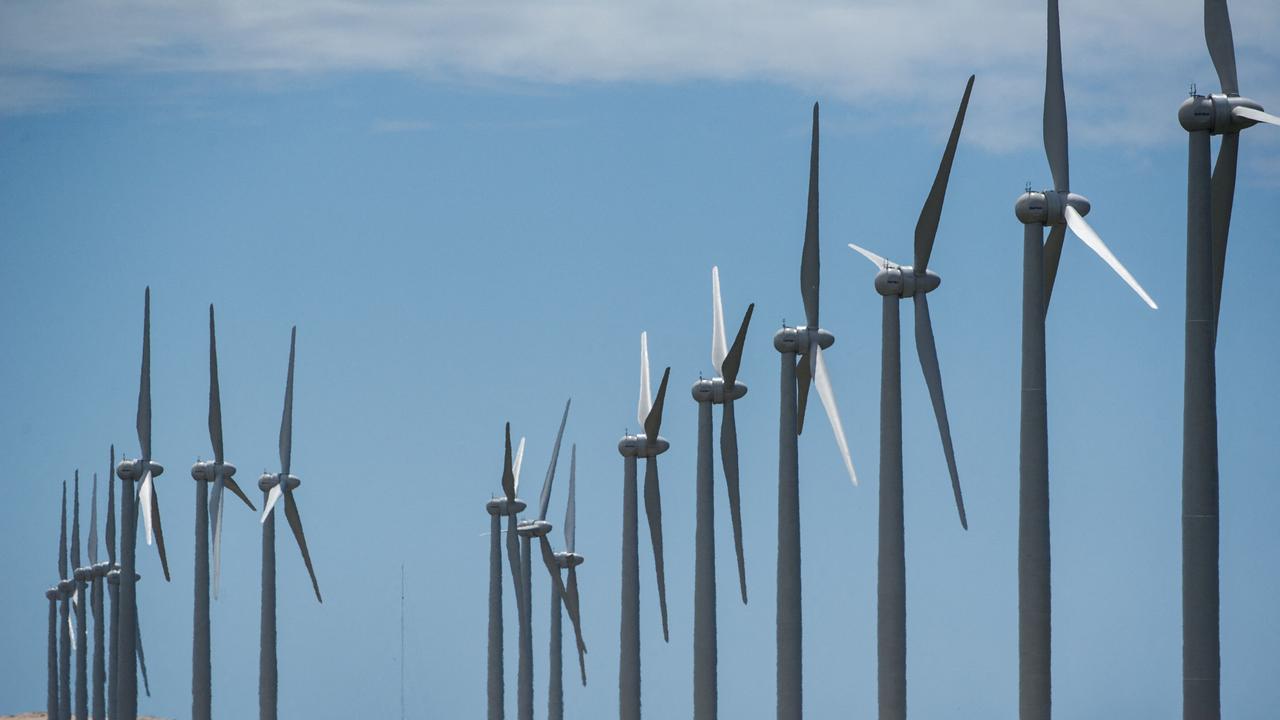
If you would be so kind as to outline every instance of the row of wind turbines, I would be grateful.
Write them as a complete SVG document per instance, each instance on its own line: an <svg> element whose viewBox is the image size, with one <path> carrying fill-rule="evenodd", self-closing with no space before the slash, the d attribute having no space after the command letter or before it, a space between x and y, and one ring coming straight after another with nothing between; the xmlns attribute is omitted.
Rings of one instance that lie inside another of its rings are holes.
<svg viewBox="0 0 1280 720"><path fill-rule="evenodd" d="M136 718L138 710L137 679L141 669L145 692L149 695L137 604L136 543L140 518L147 544L156 546L166 582L170 577L155 481L165 469L153 460L151 442L150 337L150 287L145 293L141 372L136 427L142 456L116 463L114 444L110 451L105 532L108 560L100 564L97 552L97 473L93 478L88 539L88 565L80 565L80 501L79 472L75 472L71 548L67 547L66 482L63 486L57 584L45 593L49 602L47 711L49 719L94 718ZM255 512L255 506L233 478L237 468L224 457L214 309L209 306L210 370L208 426L215 460L195 462L190 472L196 484L191 718L209 720L212 715L210 616L210 568L212 563L212 594L216 599L219 587L224 493L229 490ZM279 445L281 472L262 474L257 484L263 495L259 716L264 720L277 718L278 672L276 645L275 508L283 498L284 513L301 552L317 601L322 601L294 495L301 481L291 474L292 415L296 328L292 330ZM85 595L88 591L94 626L92 675L89 666ZM120 478L120 551L117 563L116 477ZM74 685L70 671L73 654L76 668Z"/></svg>
<svg viewBox="0 0 1280 720"><path fill-rule="evenodd" d="M1205 0L1205 34L1223 92L1189 97L1179 109L1179 120L1189 134L1187 290L1183 497L1183 718L1200 720L1220 718L1220 682L1215 358L1214 348L1241 131L1261 122L1280 126L1280 119L1239 94L1226 0ZM1058 1L1048 0L1046 78L1043 121L1044 145L1053 180L1053 188L1021 194L1014 207L1024 233L1018 569L1019 618L1019 717L1025 720L1051 718L1051 602L1045 321L1068 229L1110 267L1153 310L1156 303L1086 221L1090 200L1071 191ZM975 78L969 77L943 156L915 229L913 264L900 265L857 245L849 246L875 264L874 289L883 297L877 646L879 718L893 720L906 718L906 639L900 315L901 300L913 300L916 348L936 418L961 527L968 528L927 297L941 283L929 266L951 169ZM850 479L858 484L823 355L835 338L819 324L818 106L814 104L807 214L800 275L806 325L778 330L772 341L781 358L780 378L777 597L777 718L791 720L803 718L799 447L810 385L816 387ZM747 602L734 405L748 390L736 377L754 305L748 307L732 347L726 341L718 269L712 268L712 361L718 376L696 382L691 391L699 411L695 538L693 715L696 720L717 718L717 678L712 405L722 404L721 457L728 492L742 602ZM522 439L513 465L508 425L501 496L485 505L491 517L488 718L503 718L500 516L508 519L507 552L519 613L518 719L533 720L529 539L538 536L553 585L549 718L564 717L559 663L561 602L569 611L582 664L584 645L574 568L583 558L573 553L573 472L566 525L567 553L553 553L546 538L547 503L564 428L563 418L542 492L538 521L517 521L526 504L517 496ZM619 718L641 718L637 460L646 459L644 498L653 551L663 639L669 641L657 459L670 445L659 433L670 368L664 371L655 401L651 399L647 339L642 332L639 413L643 433L624 436L617 447L624 460L619 662ZM1210 173L1210 135L1222 135L1217 164ZM569 567L569 585L562 584L560 570Z"/></svg>

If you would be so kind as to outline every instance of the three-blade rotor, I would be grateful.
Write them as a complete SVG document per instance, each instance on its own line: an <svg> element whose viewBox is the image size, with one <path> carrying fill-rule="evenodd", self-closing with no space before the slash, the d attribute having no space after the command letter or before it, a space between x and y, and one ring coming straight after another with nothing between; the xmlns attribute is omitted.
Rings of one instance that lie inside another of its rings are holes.
<svg viewBox="0 0 1280 720"><path fill-rule="evenodd" d="M210 492L208 508L210 533L212 538L213 580L212 586L214 598L218 596L220 584L220 552L223 518L223 489L229 489L256 513L256 508L231 476L224 472L224 450L220 399L214 307L211 303L209 311L210 355L210 382L208 424L215 461L213 486Z"/></svg>
<svg viewBox="0 0 1280 720"><path fill-rule="evenodd" d="M150 290L148 286L145 291L143 344L136 426L141 452L139 467L142 473L137 491L138 513L144 525L147 545L157 545L165 580L169 581L170 577L163 535L159 503L151 468L152 454L151 434L152 426L150 372Z"/></svg>
<svg viewBox="0 0 1280 720"><path fill-rule="evenodd" d="M660 428L670 372L669 365L664 371L656 399L650 400L650 377L647 341L647 333L641 332L641 380L639 418L644 429L645 450L643 454L646 460L644 487L645 508L653 548L664 640L669 642L669 632L665 585L661 498L659 482L657 458Z"/></svg>
<svg viewBox="0 0 1280 720"><path fill-rule="evenodd" d="M747 330L754 310L754 303L748 306L732 346L726 346L724 319L718 268L712 266L713 312L712 360L723 384L723 411L720 440L722 461L727 487L742 600L747 604L747 590L743 541L740 490L740 475L734 404L736 379L740 368Z"/></svg>

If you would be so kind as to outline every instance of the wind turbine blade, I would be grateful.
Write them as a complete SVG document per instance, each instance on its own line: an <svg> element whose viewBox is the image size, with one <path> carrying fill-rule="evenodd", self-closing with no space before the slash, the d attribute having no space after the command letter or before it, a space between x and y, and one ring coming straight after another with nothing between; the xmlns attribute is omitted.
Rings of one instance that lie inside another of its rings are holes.
<svg viewBox="0 0 1280 720"><path fill-rule="evenodd" d="M154 527L155 541L166 582L171 581L164 540L159 502L153 480L150 490L151 501L150 506L150 516Z"/></svg>
<svg viewBox="0 0 1280 720"><path fill-rule="evenodd" d="M1157 305L1127 270L1111 252L1096 233L1073 207L1067 205L1064 210L1069 227L1079 238L1097 254L1137 293L1150 308L1157 309Z"/></svg>
<svg viewBox="0 0 1280 720"><path fill-rule="evenodd" d="M888 260L872 252L853 243L849 243L848 247L865 257L879 269L886 269L892 265Z"/></svg>
<svg viewBox="0 0 1280 720"><path fill-rule="evenodd" d="M97 487L98 487L96 471L93 475L93 480L91 494L91 500L90 519L87 554L90 565L95 567L98 563L97 516L98 496Z"/></svg>
<svg viewBox="0 0 1280 720"><path fill-rule="evenodd" d="M742 601L747 605L747 591L743 542L740 491L739 464L734 405L734 401L727 397L723 403L723 411L720 442L723 468L727 486Z"/></svg>
<svg viewBox="0 0 1280 720"><path fill-rule="evenodd" d="M640 338L640 390L637 416L639 423L643 426L650 412L652 405L650 383L649 360L647 342L647 332L642 331Z"/></svg>
<svg viewBox="0 0 1280 720"><path fill-rule="evenodd" d="M662 518L661 501L657 465L657 456L646 458L644 493L646 514L649 526L654 554L658 593L661 613L664 641L669 642L668 618L666 596L662 528L661 524Z"/></svg>
<svg viewBox="0 0 1280 720"><path fill-rule="evenodd" d="M1211 185L1211 227L1214 291L1213 300L1215 336L1220 307L1225 267L1225 262L1234 196L1234 190L1237 171L1239 142L1239 133L1225 133L1222 138L1217 161L1213 169Z"/></svg>
<svg viewBox="0 0 1280 720"><path fill-rule="evenodd" d="M279 451L282 470L282 474L287 477L290 472L292 433L293 396L294 373L296 342L296 325L291 331L290 351L285 396L279 440Z"/></svg>
<svg viewBox="0 0 1280 720"><path fill-rule="evenodd" d="M67 623L67 627L70 644L70 649L73 651L77 650L77 634L75 629L74 612L68 614ZM78 607L78 603L74 595L72 601L73 605Z"/></svg>
<svg viewBox="0 0 1280 720"><path fill-rule="evenodd" d="M283 492L282 487L283 481L278 480L276 484L271 487L266 501L264 505L264 510L260 519L260 523L265 523L266 519L270 516L276 504L282 496Z"/></svg>
<svg viewBox="0 0 1280 720"><path fill-rule="evenodd" d="M570 566L568 570L568 578L566 590L567 605L572 604L576 609L580 620L580 598L575 566ZM587 650L580 631L580 624L575 624L575 631L580 669L581 680L584 687L586 686L585 657Z"/></svg>
<svg viewBox="0 0 1280 720"><path fill-rule="evenodd" d="M71 569L72 575L81 565L80 540L80 510L79 477L77 469L74 474L74 485L72 527L71 556Z"/></svg>
<svg viewBox="0 0 1280 720"><path fill-rule="evenodd" d="M754 310L754 302L748 306L738 331L733 344L729 349L726 357L721 366L721 376L725 384L731 389L736 380L740 367L742 355L744 350L746 333Z"/></svg>
<svg viewBox="0 0 1280 720"><path fill-rule="evenodd" d="M571 448L571 461L568 496L565 519L564 530L566 549L570 554L574 552L576 537L576 443Z"/></svg>
<svg viewBox="0 0 1280 720"><path fill-rule="evenodd" d="M552 579L554 590L562 600L571 620L580 657L586 650L582 636L580 615L575 596L569 595L561 579L559 568L555 555L546 536L539 536L542 557Z"/></svg>
<svg viewBox="0 0 1280 720"><path fill-rule="evenodd" d="M522 464L525 447L526 438L521 437L517 448L513 465L514 488L514 492L518 495Z"/></svg>
<svg viewBox="0 0 1280 720"><path fill-rule="evenodd" d="M1063 77L1058 0L1048 0L1048 32L1045 93L1043 116L1043 137L1046 154L1057 192L1069 192L1068 132Z"/></svg>
<svg viewBox="0 0 1280 720"><path fill-rule="evenodd" d="M511 576L513 581L518 611L523 618L525 598L523 588L519 539L516 528L516 517L514 513L508 516L508 525L506 541L506 547Z"/></svg>
<svg viewBox="0 0 1280 720"><path fill-rule="evenodd" d="M151 459L151 403L150 380L150 290L147 286L144 298L144 325L142 359L140 377L138 407L136 419L136 428L144 463Z"/></svg>
<svg viewBox="0 0 1280 720"><path fill-rule="evenodd" d="M59 579L70 579L68 569L67 518L67 492L65 480L62 484L61 519L58 560Z"/></svg>
<svg viewBox="0 0 1280 720"><path fill-rule="evenodd" d="M256 511L256 507L250 499L242 490L232 477L224 477L223 482L226 488L228 489L244 502L250 509Z"/></svg>
<svg viewBox="0 0 1280 720"><path fill-rule="evenodd" d="M505 444L502 480L503 491L508 501L514 500L516 496L515 485L515 476L513 468L510 428L510 423L505 423Z"/></svg>
<svg viewBox="0 0 1280 720"><path fill-rule="evenodd" d="M209 310L210 354L210 380L209 403L208 425L216 463L222 463L224 459L224 453L217 358L214 307L211 303Z"/></svg>
<svg viewBox="0 0 1280 720"><path fill-rule="evenodd" d="M137 499L139 503L140 515L144 523L146 545L152 545L154 541L152 506L153 499L152 486L152 475L148 467L144 475L137 492Z"/></svg>
<svg viewBox="0 0 1280 720"><path fill-rule="evenodd" d="M935 179L918 220L915 231L915 251L914 268L916 272L922 272L927 268L936 236L952 166L975 78L972 74L968 79L964 93Z"/></svg>
<svg viewBox="0 0 1280 720"><path fill-rule="evenodd" d="M1050 232L1044 248L1044 306L1046 314L1048 309L1050 300L1059 266L1067 229L1065 225L1052 225Z"/></svg>
<svg viewBox="0 0 1280 720"><path fill-rule="evenodd" d="M819 240L819 107L815 101L813 110L808 200L801 270L801 288L806 317L807 326L814 329L819 328L819 294L820 272Z"/></svg>
<svg viewBox="0 0 1280 720"><path fill-rule="evenodd" d="M797 390L797 435L802 434L809 391L812 380L812 362L805 353L798 356L796 368Z"/></svg>
<svg viewBox="0 0 1280 720"><path fill-rule="evenodd" d="M1204 17L1206 43L1212 60L1220 80L1223 93L1234 96L1239 93L1236 69L1236 60L1230 20L1226 0L1205 0Z"/></svg>
<svg viewBox="0 0 1280 720"><path fill-rule="evenodd" d="M960 521L963 528L967 530L967 519L964 507L948 416L946 409L941 375L926 294L917 293L914 297L916 342L919 359L929 392L938 425Z"/></svg>
<svg viewBox="0 0 1280 720"><path fill-rule="evenodd" d="M811 352L813 356L813 369L814 383L833 430L837 445L853 485L857 486L858 482L836 404L836 399L822 353L821 347L815 342L811 347Z"/></svg>
<svg viewBox="0 0 1280 720"><path fill-rule="evenodd" d="M1234 108L1231 112L1236 116L1245 118L1256 122L1280 126L1280 117L1252 108L1242 106Z"/></svg>
<svg viewBox="0 0 1280 720"><path fill-rule="evenodd" d="M713 302L712 355L713 367L719 375L723 373L722 366L728 352L721 295L718 267L712 266L712 298Z"/></svg>
<svg viewBox="0 0 1280 720"><path fill-rule="evenodd" d="M110 450L110 463L108 471L107 513L106 526L106 544L109 562L113 567L116 563L116 532L115 509L115 462L114 445L112 444Z"/></svg>
<svg viewBox="0 0 1280 720"><path fill-rule="evenodd" d="M216 465L214 484L209 497L208 510L210 518L209 525L212 537L213 579L212 588L214 599L218 597L220 578L220 548L222 529L224 479L221 465Z"/></svg>
<svg viewBox="0 0 1280 720"><path fill-rule="evenodd" d="M571 403L571 398L566 403L553 448L551 458L540 497L540 505L539 520L545 520L549 507L550 497L558 462L558 457Z"/></svg>
<svg viewBox="0 0 1280 720"><path fill-rule="evenodd" d="M293 496L292 491L286 488L284 492L285 512L287 519L300 550L318 602L323 603L315 572L306 542L300 517Z"/></svg>
<svg viewBox="0 0 1280 720"><path fill-rule="evenodd" d="M138 661L144 685L144 691L147 697L151 696L149 688L149 681L146 666L145 654L142 640L142 636L139 618L135 623L136 637L136 644Z"/></svg>
<svg viewBox="0 0 1280 720"><path fill-rule="evenodd" d="M669 365L664 371L656 399L643 424L646 436L649 442L656 442L659 436L670 370Z"/></svg>

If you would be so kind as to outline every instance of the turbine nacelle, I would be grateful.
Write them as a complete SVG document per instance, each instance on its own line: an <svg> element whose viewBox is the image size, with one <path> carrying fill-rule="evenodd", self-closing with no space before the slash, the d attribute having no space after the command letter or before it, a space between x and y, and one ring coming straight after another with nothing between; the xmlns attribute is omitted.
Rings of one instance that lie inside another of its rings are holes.
<svg viewBox="0 0 1280 720"><path fill-rule="evenodd" d="M806 353L815 342L823 350L829 348L834 342L834 335L822 328L813 329L802 327L784 327L774 334L774 347L781 353Z"/></svg>
<svg viewBox="0 0 1280 720"><path fill-rule="evenodd" d="M117 475L121 480L128 481L136 481L141 479L145 474L142 469L142 461L139 459L124 459L117 466L116 471ZM152 477L158 477L163 474L164 470L163 466L157 462L151 461L149 466Z"/></svg>
<svg viewBox="0 0 1280 720"><path fill-rule="evenodd" d="M647 458L655 457L667 451L671 445L667 440L659 436L652 444L645 435L626 435L618 442L618 450L623 457Z"/></svg>
<svg viewBox="0 0 1280 720"><path fill-rule="evenodd" d="M1019 197L1015 206L1015 215L1024 224L1041 224L1047 226L1063 225L1067 223L1065 212L1067 206L1074 208L1082 217L1087 215L1091 209L1091 202L1083 196L1075 193L1051 190L1029 191Z"/></svg>
<svg viewBox="0 0 1280 720"><path fill-rule="evenodd" d="M73 577L76 582L86 583L92 580L94 573L94 568L86 566L74 569L73 573Z"/></svg>
<svg viewBox="0 0 1280 720"><path fill-rule="evenodd" d="M519 499L509 500L503 496L489 500L486 504L486 509L489 514L499 516L507 516L516 515L525 510L527 506L525 502Z"/></svg>
<svg viewBox="0 0 1280 720"><path fill-rule="evenodd" d="M912 266L890 266L881 270L876 276L874 281L877 292L883 296L909 298L919 294L923 295L935 289L940 285L941 278L935 273L926 269L923 273L917 272Z"/></svg>
<svg viewBox="0 0 1280 720"><path fill-rule="evenodd" d="M1183 102L1178 111L1179 122L1187 132L1207 131L1213 134L1221 134L1237 132L1257 124L1257 120L1246 117L1237 111L1242 108L1263 112L1263 107L1257 102L1245 97L1216 93L1204 96L1193 95Z"/></svg>
<svg viewBox="0 0 1280 720"><path fill-rule="evenodd" d="M52 601L59 599L60 593L57 587L54 587L47 590L45 594L46 598Z"/></svg>
<svg viewBox="0 0 1280 720"><path fill-rule="evenodd" d="M576 567L582 565L585 561L584 556L570 552L561 552L554 555L558 566L562 569L567 569Z"/></svg>
<svg viewBox="0 0 1280 720"><path fill-rule="evenodd" d="M193 464L191 471L192 478L197 481L207 482L211 483L215 482L216 470L217 462L201 461ZM236 467L232 464L228 462L222 462L222 475L224 479L233 477L236 472Z"/></svg>
<svg viewBox="0 0 1280 720"><path fill-rule="evenodd" d="M745 384L735 381L731 390L726 393L726 384L722 378L715 378L711 379L701 379L691 386L691 395L696 402L709 402L713 404L723 404L726 399L737 401L747 394L748 389Z"/></svg>
<svg viewBox="0 0 1280 720"><path fill-rule="evenodd" d="M60 594L64 596L70 596L75 590L75 582L69 578L64 580L60 580L56 587Z"/></svg>
<svg viewBox="0 0 1280 720"><path fill-rule="evenodd" d="M95 578L104 578L108 576L114 566L109 562L103 562L92 566L91 569Z"/></svg>
<svg viewBox="0 0 1280 720"><path fill-rule="evenodd" d="M548 535L553 528L551 524L543 520L523 521L517 525L517 534L521 537L538 538Z"/></svg>
<svg viewBox="0 0 1280 720"><path fill-rule="evenodd" d="M259 477L258 485L261 491L268 492L278 484L280 474L275 474L265 473ZM297 476L288 475L287 488L291 491L296 489L301 485L301 481Z"/></svg>

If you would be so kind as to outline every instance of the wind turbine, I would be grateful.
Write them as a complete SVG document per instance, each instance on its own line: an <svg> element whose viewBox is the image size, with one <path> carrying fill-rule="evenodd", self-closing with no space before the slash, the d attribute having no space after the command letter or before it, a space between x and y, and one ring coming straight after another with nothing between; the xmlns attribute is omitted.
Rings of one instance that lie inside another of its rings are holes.
<svg viewBox="0 0 1280 720"><path fill-rule="evenodd" d="M1202 96L1194 93L1179 107L1179 121L1189 134L1182 499L1183 606L1183 715L1186 719L1220 718L1219 549L1219 523L1215 345L1238 160L1240 131L1259 123L1280 125L1280 118L1263 111L1261 104L1239 95L1234 44L1226 0L1207 0L1203 3L1206 43L1221 84L1221 92ZM1210 172L1210 137L1216 134L1222 139L1216 164Z"/></svg>
<svg viewBox="0 0 1280 720"><path fill-rule="evenodd" d="M165 577L168 582L169 574L160 519L160 510L153 479L163 473L163 467L152 460L151 433L150 354L150 287L145 291L143 342L138 405L136 421L141 457L134 460L122 460L115 471L121 482L121 524L124 529L121 545L120 587L119 652L117 687L117 713L120 718L131 720L137 716L137 663L139 656L139 638L136 587L139 576L136 571L136 543L139 514L146 529L147 544L156 543ZM134 481L140 482L135 503Z"/></svg>
<svg viewBox="0 0 1280 720"><path fill-rule="evenodd" d="M278 687L276 631L275 552L275 517L273 511L277 502L283 497L285 515L298 545L318 602L323 602L305 538L301 521L293 493L301 484L300 479L290 474L291 459L293 394L296 341L296 326L292 328L284 404L279 440L279 455L282 469L278 475L264 474L259 478L259 487L264 493L264 509L261 519L263 527L263 548L260 653L260 684L259 691L261 720L276 720L278 707ZM214 442L215 449L221 446L220 438ZM224 472L224 482L230 477Z"/></svg>
<svg viewBox="0 0 1280 720"><path fill-rule="evenodd" d="M807 325L799 327L784 327L773 336L774 347L781 355L778 558L777 573L777 715L780 720L801 720L803 712L802 667L802 625L798 437L801 432L810 381L816 386L830 423L848 475L856 487L857 480L836 404L835 396L822 352L834 342L834 335L819 326L819 285L820 275L818 209L819 107L815 102L813 111L808 203L800 282Z"/></svg>
<svg viewBox="0 0 1280 720"><path fill-rule="evenodd" d="M1068 228L1111 267L1153 310L1157 305L1118 260L1084 219L1091 207L1087 198L1069 191L1068 139L1057 0L1049 0L1046 81L1043 126L1045 150L1054 181L1054 189L1022 194L1015 205L1016 216L1025 225L1024 240L1020 457L1019 524L1019 669L1020 716L1022 720L1049 719L1051 710L1050 629L1050 556L1047 415L1045 352L1045 318L1065 237ZM1044 238L1045 226L1051 228L1047 242Z"/></svg>
<svg viewBox="0 0 1280 720"><path fill-rule="evenodd" d="M507 517L506 547L519 616L523 617L524 599L518 536L516 530L516 517L527 505L516 497L517 482L524 449L524 438L520 440L518 449L513 460L509 422L505 424L505 450L502 477L503 497L490 499L486 504L486 510L490 516L490 563L487 676L487 711L489 720L502 720L504 713L503 628L501 578L502 561L499 537L503 535L500 517Z"/></svg>
<svg viewBox="0 0 1280 720"><path fill-rule="evenodd" d="M72 631L75 654L75 681L74 714L76 718L87 718L89 705L88 694L88 651L86 593L87 583L91 578L91 568L81 566L79 477L77 469L74 476L73 525L71 551L71 567L73 582L72 604L75 615Z"/></svg>
<svg viewBox="0 0 1280 720"><path fill-rule="evenodd" d="M742 601L746 605L747 595L742 537L737 444L734 401L745 396L748 387L736 381L748 327L755 304L749 305L732 347L726 341L718 268L712 267L712 361L718 376L712 379L701 379L693 385L691 393L698 406L699 419L696 494L696 532L694 611L694 718L712 720L717 716L717 639L714 510L714 463L712 445L712 405L723 404L721 451L729 498Z"/></svg>
<svg viewBox="0 0 1280 720"><path fill-rule="evenodd" d="M117 531L115 505L115 460L114 443L110 448L110 457L108 470L107 515L105 531L108 559L106 577L106 586L107 596L110 603L107 662L107 716L113 719L117 717L119 650L119 632L118 628L120 616L119 587L119 567L117 563Z"/></svg>
<svg viewBox="0 0 1280 720"><path fill-rule="evenodd" d="M62 491L62 517L59 548L59 578L58 588L61 597L60 618L61 633L59 647L59 677L60 681L59 702L60 717L64 720L71 718L73 701L71 676L72 632L70 613L71 599L75 589L68 565L67 526L66 485L64 480Z"/></svg>
<svg viewBox="0 0 1280 720"><path fill-rule="evenodd" d="M61 717L60 706L58 634L58 601L61 594L57 586L47 589L45 595L49 602L47 661L48 665L47 688L47 718L53 720Z"/></svg>
<svg viewBox="0 0 1280 720"><path fill-rule="evenodd" d="M253 510L257 510L234 480L235 466L224 460L214 309L211 303L209 311L210 355L210 380L208 424L215 462L198 462L192 467L191 474L196 483L195 554L192 692L192 720L209 720L211 713L210 563L209 542L212 530L213 596L217 597L220 575L220 546L223 510L223 490L228 488Z"/></svg>
<svg viewBox="0 0 1280 720"><path fill-rule="evenodd" d="M91 605L94 622L94 649L92 673L92 712L94 718L106 718L106 662L103 582L111 568L110 563L100 563L98 552L98 475L94 472L91 499L91 511L87 553L90 565L91 587Z"/></svg>
<svg viewBox="0 0 1280 720"><path fill-rule="evenodd" d="M644 429L641 435L624 435L617 447L624 460L623 520L619 686L620 720L639 720L641 703L637 489L637 458L646 458L644 497L654 556L664 641L669 642L661 524L661 503L658 477L657 456L669 449L669 443L659 435L670 367L664 370L656 400L651 400L647 333L641 332L641 376L638 418Z"/></svg>
<svg viewBox="0 0 1280 720"><path fill-rule="evenodd" d="M521 577L523 584L521 592L524 598L519 620L518 713L519 720L533 720L533 674L532 659L533 653L531 627L532 623L531 542L534 537L539 539L544 557L549 564L548 568L558 581L559 574L545 536L552 530L552 525L545 520L548 509L562 439L571 403L571 398L565 406L540 495L539 514L537 520L518 523L516 530L521 542ZM516 480L517 489L519 479L517 473Z"/></svg>
<svg viewBox="0 0 1280 720"><path fill-rule="evenodd" d="M586 686L585 659L586 647L581 637L580 620L580 597L578 587L576 569L586 559L575 552L576 536L576 444L571 449L571 460L568 497L564 527L565 551L554 554L558 578L560 569L568 570L568 579L563 594L554 591L552 597L551 617L548 708L548 720L563 720L564 714L562 672L562 607L571 606L578 620L571 616L574 623L582 684Z"/></svg>
<svg viewBox="0 0 1280 720"><path fill-rule="evenodd" d="M883 296L879 519L878 599L878 671L879 717L883 720L904 720L906 716L906 589L905 570L900 325L899 313L901 300L910 297L914 303L917 352L935 412L961 525L968 529L960 486L926 294L940 286L940 276L927 269L936 235L952 165L974 81L970 75L937 174L916 226L914 266L901 266L854 244L848 246L870 260L879 270L875 277L875 289Z"/></svg>

